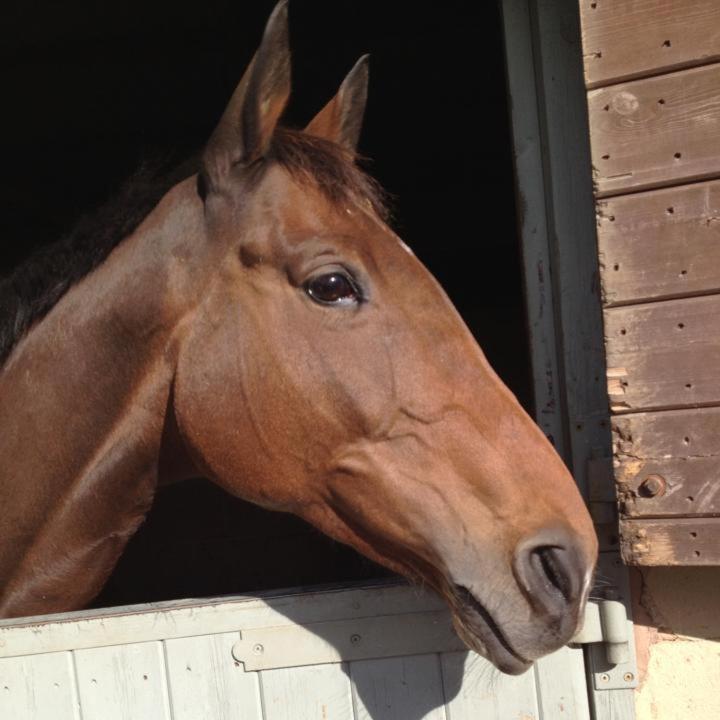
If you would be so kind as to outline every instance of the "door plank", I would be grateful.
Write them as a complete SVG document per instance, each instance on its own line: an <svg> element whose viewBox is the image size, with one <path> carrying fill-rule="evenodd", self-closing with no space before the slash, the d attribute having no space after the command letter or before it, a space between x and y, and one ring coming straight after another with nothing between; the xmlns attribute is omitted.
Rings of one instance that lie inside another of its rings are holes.
<svg viewBox="0 0 720 720"><path fill-rule="evenodd" d="M410 587L402 581L375 587L339 588L321 591L293 592L262 598L242 596L200 600L173 601L113 608L80 611L37 617L0 620L0 658L61 650L108 646L134 642L166 639L235 631L239 628L271 627L298 623L302 624L416 612L427 612L447 608L440 596Z"/></svg>
<svg viewBox="0 0 720 720"><path fill-rule="evenodd" d="M448 712L452 720L505 720L509 718L527 720L537 720L541 717L539 713L533 668L519 676L511 676L500 673L485 659L473 652L443 653L442 664ZM461 678L462 685L458 686Z"/></svg>
<svg viewBox="0 0 720 720"><path fill-rule="evenodd" d="M623 513L630 517L706 514L720 514L720 408L698 408L698 409L631 414L615 417L612 422L613 427L616 480L619 484ZM659 477L664 485L658 493L650 492L645 481L652 475Z"/></svg>
<svg viewBox="0 0 720 720"><path fill-rule="evenodd" d="M640 80L588 92L592 163L597 197L710 178L720 174L720 63Z"/></svg>
<svg viewBox="0 0 720 720"><path fill-rule="evenodd" d="M337 663L284 669L267 670L260 673L261 690L266 720L354 720L351 687L346 664Z"/></svg>
<svg viewBox="0 0 720 720"><path fill-rule="evenodd" d="M637 305L612 308L605 310L605 331L607 358L608 391L612 410L617 412L653 410L720 404L720 294Z"/></svg>
<svg viewBox="0 0 720 720"><path fill-rule="evenodd" d="M591 88L694 65L706 64L720 57L720 4L715 0L580 0L580 8L586 85Z"/></svg>
<svg viewBox="0 0 720 720"><path fill-rule="evenodd" d="M571 648L567 646L535 662L535 678L541 718L556 720L591 720L587 688L587 680L582 648Z"/></svg>
<svg viewBox="0 0 720 720"><path fill-rule="evenodd" d="M34 656L0 659L0 718L16 720L80 720L79 708L72 662L72 654L68 652L57 652Z"/></svg>
<svg viewBox="0 0 720 720"><path fill-rule="evenodd" d="M635 709L635 691L632 689L619 689L611 691L600 691L596 692L592 695L593 717L599 720L635 720L636 716Z"/></svg>
<svg viewBox="0 0 720 720"><path fill-rule="evenodd" d="M245 672L242 665L233 659L232 647L239 637L239 633L224 633L222 634L167 640L165 646L169 687L174 720L198 720L205 717L214 720L263 720L257 673Z"/></svg>
<svg viewBox="0 0 720 720"><path fill-rule="evenodd" d="M151 718L155 720L170 720L170 715L162 643L156 641L75 651L75 657L79 694L83 720L136 720L140 718Z"/></svg>
<svg viewBox="0 0 720 720"><path fill-rule="evenodd" d="M375 660L354 661L350 665L357 720L441 720L445 720L444 699L439 658L437 653Z"/></svg>
<svg viewBox="0 0 720 720"><path fill-rule="evenodd" d="M720 182L712 181L685 186L662 189L601 200L597 204L598 244L603 301L606 306L716 292L720 292Z"/></svg>
<svg viewBox="0 0 720 720"><path fill-rule="evenodd" d="M622 519L620 525L623 558L627 564L649 566L679 566L696 565L715 566L720 565L720 517L700 518L682 518L676 517L665 519Z"/></svg>

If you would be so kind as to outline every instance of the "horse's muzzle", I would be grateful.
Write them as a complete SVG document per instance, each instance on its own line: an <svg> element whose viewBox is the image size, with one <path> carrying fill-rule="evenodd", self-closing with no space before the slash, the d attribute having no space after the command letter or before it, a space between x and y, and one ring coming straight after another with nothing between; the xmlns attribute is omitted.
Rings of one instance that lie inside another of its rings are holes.
<svg viewBox="0 0 720 720"><path fill-rule="evenodd" d="M485 607L468 588L461 585L454 585L453 590L455 611L454 616L454 623L459 636L469 648L488 658L502 671L509 674L516 675L525 671L531 666L531 661L521 656L512 646L496 621Z"/></svg>
<svg viewBox="0 0 720 720"><path fill-rule="evenodd" d="M517 582L534 611L550 625L560 639L569 639L577 627L580 611L584 605L591 581L593 569L593 563L586 559L571 534L560 529L543 529L522 541L516 549L513 568Z"/></svg>
<svg viewBox="0 0 720 720"><path fill-rule="evenodd" d="M523 538L513 553L512 568L517 593L513 600L512 591L505 602L501 602L486 588L479 592L475 584L471 587L458 582L452 583L449 600L454 612L454 621L458 634L470 648L490 659L501 670L509 674L519 674L528 669L534 660L556 650L569 641L576 630L587 598L594 564L593 553L585 552L579 538L569 530L547 528Z"/></svg>

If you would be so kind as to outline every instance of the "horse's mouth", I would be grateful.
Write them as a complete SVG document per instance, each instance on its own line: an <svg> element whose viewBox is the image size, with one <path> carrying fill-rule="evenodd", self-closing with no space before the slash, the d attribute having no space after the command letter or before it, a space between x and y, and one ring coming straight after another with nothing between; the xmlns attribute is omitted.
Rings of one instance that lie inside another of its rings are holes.
<svg viewBox="0 0 720 720"><path fill-rule="evenodd" d="M508 674L517 675L523 673L531 666L532 662L518 654L513 648L492 616L488 611L466 587L459 585L454 585L453 590L454 625L459 636L472 650L486 657L502 671Z"/></svg>

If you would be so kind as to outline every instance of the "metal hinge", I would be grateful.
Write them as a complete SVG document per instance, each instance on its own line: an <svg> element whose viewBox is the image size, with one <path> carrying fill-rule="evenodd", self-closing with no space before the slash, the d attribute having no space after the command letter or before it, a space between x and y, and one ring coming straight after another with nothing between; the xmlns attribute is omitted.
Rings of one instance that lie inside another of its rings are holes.
<svg viewBox="0 0 720 720"><path fill-rule="evenodd" d="M239 641L234 644L232 651L235 660L244 664L246 671L254 671L357 660L428 653L458 651L466 649L453 630L450 613L444 610L313 623L305 625L292 624L243 630ZM588 603L582 629L573 637L571 644L587 645L590 666L596 689L632 688L637 685L632 624L628 619L625 603L617 597Z"/></svg>
<svg viewBox="0 0 720 720"><path fill-rule="evenodd" d="M617 547L617 531L618 527L616 489L611 455L607 456L602 448L594 448L587 462L588 496L590 512L596 527L601 549L598 562L598 576L606 584L598 588L596 593L602 599L592 600L588 604L583 628L573 640L575 644L587 645L587 660L596 690L607 690L633 688L637 686L638 676L631 611L628 569L622 564Z"/></svg>
<svg viewBox="0 0 720 720"><path fill-rule="evenodd" d="M600 553L599 570L612 583L601 588L604 599L590 601L587 605L583 627L572 639L571 644L587 646L587 658L595 689L600 690L624 689L637 687L638 677L633 627L631 616L629 585L627 579L627 569L620 563L617 553Z"/></svg>
<svg viewBox="0 0 720 720"><path fill-rule="evenodd" d="M438 611L405 613L391 616L375 616L336 621L318 622L305 625L298 624L242 630L240 640L233 645L232 654L236 661L243 663L246 671L252 671L420 654L466 650L465 646L455 633L449 612L444 609Z"/></svg>
<svg viewBox="0 0 720 720"><path fill-rule="evenodd" d="M602 643L604 648L607 662L612 665L616 665L629 662L630 656L630 634L625 607L622 602L615 600L589 601L586 609L583 627L572 639L572 644L585 644Z"/></svg>

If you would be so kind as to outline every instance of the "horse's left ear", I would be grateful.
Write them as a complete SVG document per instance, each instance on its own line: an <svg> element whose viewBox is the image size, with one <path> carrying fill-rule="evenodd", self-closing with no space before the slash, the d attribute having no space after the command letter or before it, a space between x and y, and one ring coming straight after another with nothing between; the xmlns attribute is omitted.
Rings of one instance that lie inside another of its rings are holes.
<svg viewBox="0 0 720 720"><path fill-rule="evenodd" d="M260 46L232 96L224 113L209 141L203 155L203 168L211 187L220 185L234 165L248 165L263 157L269 148L276 126L289 98L290 90L290 56L288 30L287 0L282 0L276 6L266 26Z"/></svg>
<svg viewBox="0 0 720 720"><path fill-rule="evenodd" d="M336 95L318 114L305 129L306 133L332 141L354 153L359 140L367 98L368 82L368 55L364 55L358 61L346 77Z"/></svg>

